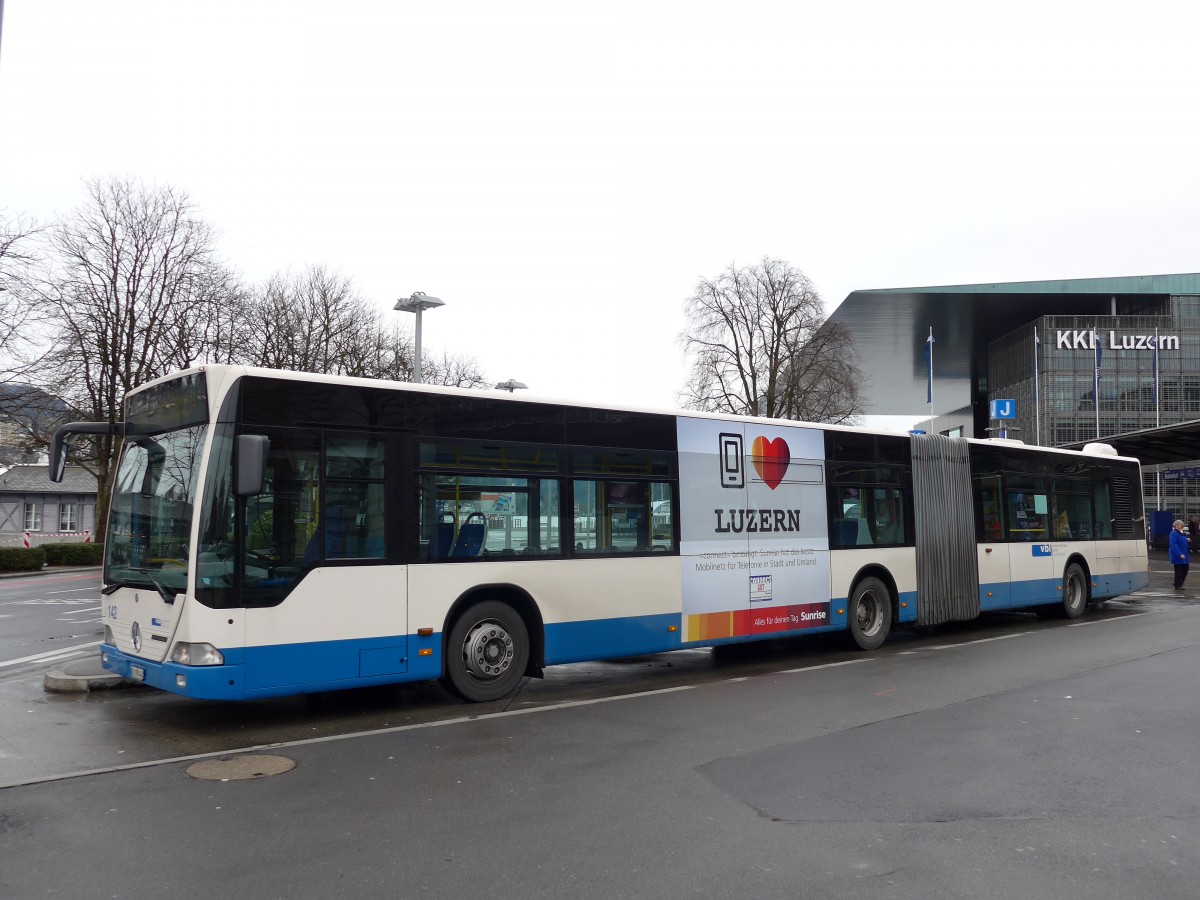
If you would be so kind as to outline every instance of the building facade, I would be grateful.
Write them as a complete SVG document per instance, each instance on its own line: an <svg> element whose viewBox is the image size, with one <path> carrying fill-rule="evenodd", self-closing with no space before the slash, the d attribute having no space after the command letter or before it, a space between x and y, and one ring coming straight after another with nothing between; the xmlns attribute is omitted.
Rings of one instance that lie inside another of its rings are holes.
<svg viewBox="0 0 1200 900"><path fill-rule="evenodd" d="M77 467L67 467L62 482L51 482L47 464L37 465L15 465L0 472L0 546L22 546L27 533L31 547L48 543L81 542L95 534L96 522L97 481L93 475Z"/></svg>
<svg viewBox="0 0 1200 900"><path fill-rule="evenodd" d="M987 385L990 399L1014 399L1019 436L1032 443L1059 446L1200 418L1200 296L1169 297L1170 311L1163 315L1043 316L989 344Z"/></svg>
<svg viewBox="0 0 1200 900"><path fill-rule="evenodd" d="M921 414L929 390L938 402L925 430L971 437L1003 436L1046 446L1062 446L1200 419L1200 274L1167 275L952 286L853 292L830 318L849 327L863 363L867 395L875 402L868 412ZM1200 463L1146 468L1146 509L1169 509L1184 519L1200 512ZM924 351L930 329L935 337L932 378Z"/></svg>

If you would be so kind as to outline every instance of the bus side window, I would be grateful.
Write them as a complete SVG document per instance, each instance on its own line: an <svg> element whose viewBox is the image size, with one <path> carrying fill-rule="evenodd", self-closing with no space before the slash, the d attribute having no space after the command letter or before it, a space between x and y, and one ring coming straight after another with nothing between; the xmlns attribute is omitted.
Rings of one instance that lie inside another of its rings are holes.
<svg viewBox="0 0 1200 900"><path fill-rule="evenodd" d="M982 543L997 543L1004 541L1004 532L1000 501L999 480L998 476L985 476L976 478L975 484L978 534L976 539Z"/></svg>
<svg viewBox="0 0 1200 900"><path fill-rule="evenodd" d="M873 525L874 543L881 545L902 545L906 542L903 497L899 490L892 488L881 488L873 490Z"/></svg>
<svg viewBox="0 0 1200 900"><path fill-rule="evenodd" d="M273 602L298 578L304 565L306 551L317 528L319 485L319 447L317 435L293 432L272 434L262 493L246 499L243 514L244 552L242 556L243 588L259 592L246 595L248 605Z"/></svg>
<svg viewBox="0 0 1200 900"><path fill-rule="evenodd" d="M384 488L382 483L354 483L330 482L325 487L325 508L322 518L324 553L326 559L380 558L384 557L385 543Z"/></svg>
<svg viewBox="0 0 1200 900"><path fill-rule="evenodd" d="M529 493L529 503L526 546L522 552L526 555L558 555L561 544L561 531L559 519L559 481L551 479L536 480L532 481L532 489Z"/></svg>
<svg viewBox="0 0 1200 900"><path fill-rule="evenodd" d="M864 490L858 487L843 486L838 489L838 510L834 517L831 538L832 548L851 548L859 545L862 532L867 531L863 512ZM868 530L868 543L870 542Z"/></svg>
<svg viewBox="0 0 1200 900"><path fill-rule="evenodd" d="M1113 507L1111 497L1111 485L1105 481L1093 484L1093 503L1095 512L1094 523L1094 533L1096 538L1104 539L1113 538L1112 520L1113 516Z"/></svg>
<svg viewBox="0 0 1200 900"><path fill-rule="evenodd" d="M674 520L672 491L672 485L665 483L651 483L652 494L651 509L652 513L651 532L651 549L657 551L668 551L674 549Z"/></svg>
<svg viewBox="0 0 1200 900"><path fill-rule="evenodd" d="M1009 524L1009 541L1042 542L1049 540L1047 495L1043 493L1020 491L1011 491L1006 493L1006 517Z"/></svg>
<svg viewBox="0 0 1200 900"><path fill-rule="evenodd" d="M575 551L583 553L635 553L652 551L656 546L669 550L673 542L673 525L671 521L670 485L644 481L592 480L573 480L574 529ZM665 501L651 501L652 497L665 496Z"/></svg>
<svg viewBox="0 0 1200 900"><path fill-rule="evenodd" d="M385 524L384 481L386 475L385 458L385 440L379 436L361 435L327 435L325 442L323 510L321 516L321 548L323 559L382 559L385 554Z"/></svg>

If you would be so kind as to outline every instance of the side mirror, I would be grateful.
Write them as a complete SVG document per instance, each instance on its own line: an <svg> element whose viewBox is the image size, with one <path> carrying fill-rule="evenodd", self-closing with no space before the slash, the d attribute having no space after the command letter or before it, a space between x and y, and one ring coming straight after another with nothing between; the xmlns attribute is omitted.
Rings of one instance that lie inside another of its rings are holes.
<svg viewBox="0 0 1200 900"><path fill-rule="evenodd" d="M269 438L261 435L239 435L235 437L236 465L236 495L241 496L255 496L262 492L269 442Z"/></svg>
<svg viewBox="0 0 1200 900"><path fill-rule="evenodd" d="M53 438L50 454L49 476L52 482L62 482L66 460L66 444L70 437L77 434L89 434L122 436L124 432L124 423L86 422L71 422L58 428Z"/></svg>

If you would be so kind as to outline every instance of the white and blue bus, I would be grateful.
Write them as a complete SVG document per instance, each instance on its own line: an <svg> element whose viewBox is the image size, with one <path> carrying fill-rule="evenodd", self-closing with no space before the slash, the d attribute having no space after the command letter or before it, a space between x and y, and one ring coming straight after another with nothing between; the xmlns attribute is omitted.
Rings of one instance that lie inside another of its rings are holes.
<svg viewBox="0 0 1200 900"><path fill-rule="evenodd" d="M1135 591L1149 583L1139 464L1098 443L1080 452L766 419L584 405L488 392L210 365L162 378L128 394L123 426L76 422L61 429L51 455L60 473L71 434L123 433L105 542L102 665L120 676L191 697L240 700L436 678L470 702L499 699L548 665L843 630L860 649L876 649L894 626L970 619L987 610L1024 608L1065 617L1081 616L1088 603Z"/></svg>

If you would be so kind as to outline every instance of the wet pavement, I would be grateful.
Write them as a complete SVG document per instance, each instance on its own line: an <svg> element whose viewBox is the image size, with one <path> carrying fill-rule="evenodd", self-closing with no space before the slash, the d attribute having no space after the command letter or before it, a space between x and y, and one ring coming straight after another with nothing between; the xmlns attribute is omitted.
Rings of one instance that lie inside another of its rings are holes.
<svg viewBox="0 0 1200 900"><path fill-rule="evenodd" d="M754 676L795 667L853 662L864 658L836 634L709 650L691 650L620 660L551 667L543 680L527 679L515 696L490 704L461 704L435 683L399 685L241 703L190 700L122 681L102 671L96 655L0 678L0 786L152 761L274 746L281 743L493 714ZM930 629L897 629L879 654L915 653L925 646L1005 637L1063 625L1024 613L1004 613ZM1149 589L1090 609L1084 621L1200 605L1200 572L1194 573L1185 591L1172 591L1173 571L1164 553L1152 551Z"/></svg>

